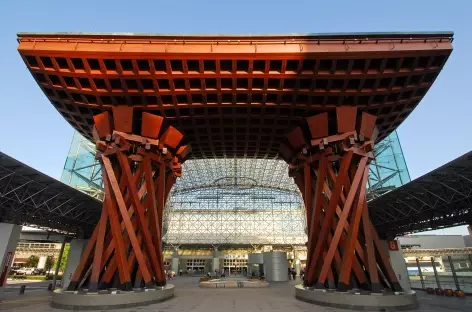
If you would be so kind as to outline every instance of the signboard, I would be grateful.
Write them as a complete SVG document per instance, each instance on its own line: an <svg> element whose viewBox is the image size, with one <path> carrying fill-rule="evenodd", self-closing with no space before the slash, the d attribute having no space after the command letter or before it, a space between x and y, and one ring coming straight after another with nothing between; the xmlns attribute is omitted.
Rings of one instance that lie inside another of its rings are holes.
<svg viewBox="0 0 472 312"><path fill-rule="evenodd" d="M237 255L230 255L226 254L228 255L224 255L224 259L248 259L248 255L247 254Z"/></svg>
<svg viewBox="0 0 472 312"><path fill-rule="evenodd" d="M388 247L389 251L399 251L398 242L397 240L388 240L387 243L388 243Z"/></svg>
<svg viewBox="0 0 472 312"><path fill-rule="evenodd" d="M11 265L12 257L12 252L7 252L7 254L3 263L3 267L2 272L0 276L0 287L4 286L7 277L9 266Z"/></svg>

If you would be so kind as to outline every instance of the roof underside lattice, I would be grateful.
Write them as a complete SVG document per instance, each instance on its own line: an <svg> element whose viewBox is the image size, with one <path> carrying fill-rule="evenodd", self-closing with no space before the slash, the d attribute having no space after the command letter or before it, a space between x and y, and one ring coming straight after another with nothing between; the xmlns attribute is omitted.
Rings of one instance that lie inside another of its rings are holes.
<svg viewBox="0 0 472 312"><path fill-rule="evenodd" d="M61 33L43 34L22 33L18 35L20 54L41 89L61 115L82 134L90 138L93 126L93 116L118 105L134 106L137 125L142 111L159 114L183 133L193 147L192 158L246 157L261 158L273 158L277 156L280 144L288 133L310 116L327 111L330 118L335 118L335 108L340 105L357 106L358 113L365 112L377 116L378 140L382 139L398 127L419 103L432 85L452 51L452 33L440 32L436 33L364 33L321 35L197 36Z"/></svg>

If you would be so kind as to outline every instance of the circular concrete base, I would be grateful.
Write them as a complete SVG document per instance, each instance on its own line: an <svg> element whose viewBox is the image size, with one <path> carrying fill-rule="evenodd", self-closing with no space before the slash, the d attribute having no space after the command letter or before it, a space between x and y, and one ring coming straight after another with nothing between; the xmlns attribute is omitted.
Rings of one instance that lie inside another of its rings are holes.
<svg viewBox="0 0 472 312"><path fill-rule="evenodd" d="M110 310L140 306L160 302L168 299L174 296L174 285L168 283L164 288L146 289L139 289L131 291L105 290L97 292L72 291L54 290L52 297L51 306L55 308L75 310L105 310L110 309Z"/></svg>
<svg viewBox="0 0 472 312"><path fill-rule="evenodd" d="M260 280L236 279L212 279L214 280L204 281L200 282L200 287L205 288L261 288L268 287L269 283L264 280Z"/></svg>
<svg viewBox="0 0 472 312"><path fill-rule="evenodd" d="M295 288L295 294L297 299L318 305L334 307L338 308L351 309L358 311L366 310L369 311L398 311L414 309L418 307L417 297L415 292L411 291L408 293L385 293L377 294L363 291L359 292L352 291L342 292L313 289L308 289L298 284Z"/></svg>

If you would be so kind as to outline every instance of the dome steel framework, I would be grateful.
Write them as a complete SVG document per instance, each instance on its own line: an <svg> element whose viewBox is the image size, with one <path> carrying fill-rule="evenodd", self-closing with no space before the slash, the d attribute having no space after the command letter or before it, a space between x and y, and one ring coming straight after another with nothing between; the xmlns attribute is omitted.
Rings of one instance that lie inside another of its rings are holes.
<svg viewBox="0 0 472 312"><path fill-rule="evenodd" d="M167 231L164 239L167 243L175 245L186 244L211 244L215 245L230 244L266 244L301 245L306 242L305 228L306 222L303 202L296 187L287 174L287 164L281 160L263 159L203 159L199 160L189 160L182 165L186 175L176 183L167 205L166 218Z"/></svg>

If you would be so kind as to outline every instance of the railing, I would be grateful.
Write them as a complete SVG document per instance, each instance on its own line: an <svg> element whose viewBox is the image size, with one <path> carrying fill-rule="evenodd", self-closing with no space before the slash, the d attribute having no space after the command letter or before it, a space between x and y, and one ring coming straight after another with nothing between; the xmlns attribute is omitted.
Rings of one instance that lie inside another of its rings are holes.
<svg viewBox="0 0 472 312"><path fill-rule="evenodd" d="M439 257L430 257L429 263L425 261L426 257L416 258L416 267L410 260L407 265L410 284L413 290L424 290L429 288L460 290L469 295L472 295L472 253L470 254L461 254L460 259L458 255L442 255ZM438 261L442 262L442 265L438 265Z"/></svg>

